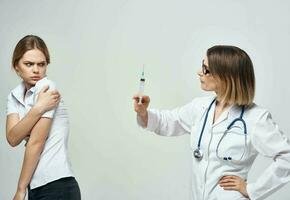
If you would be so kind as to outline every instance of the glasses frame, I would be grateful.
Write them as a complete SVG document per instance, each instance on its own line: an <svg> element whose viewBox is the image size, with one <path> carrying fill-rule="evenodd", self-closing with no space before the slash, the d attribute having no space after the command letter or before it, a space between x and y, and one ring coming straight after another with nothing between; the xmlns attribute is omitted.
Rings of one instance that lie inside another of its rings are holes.
<svg viewBox="0 0 290 200"><path fill-rule="evenodd" d="M210 74L210 70L207 68L209 67L204 64L204 60L202 60L202 73L205 75Z"/></svg>

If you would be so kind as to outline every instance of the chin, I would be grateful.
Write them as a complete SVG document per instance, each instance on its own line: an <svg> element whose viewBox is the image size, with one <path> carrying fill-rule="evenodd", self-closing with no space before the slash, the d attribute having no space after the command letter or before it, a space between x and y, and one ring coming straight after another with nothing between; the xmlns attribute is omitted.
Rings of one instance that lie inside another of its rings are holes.
<svg viewBox="0 0 290 200"><path fill-rule="evenodd" d="M205 87L202 83L201 88L201 89L207 91L207 87Z"/></svg>
<svg viewBox="0 0 290 200"><path fill-rule="evenodd" d="M211 89L206 87L202 87L201 85L201 89L205 91L214 91Z"/></svg>
<svg viewBox="0 0 290 200"><path fill-rule="evenodd" d="M38 81L29 81L28 84L32 86L35 86L37 82Z"/></svg>

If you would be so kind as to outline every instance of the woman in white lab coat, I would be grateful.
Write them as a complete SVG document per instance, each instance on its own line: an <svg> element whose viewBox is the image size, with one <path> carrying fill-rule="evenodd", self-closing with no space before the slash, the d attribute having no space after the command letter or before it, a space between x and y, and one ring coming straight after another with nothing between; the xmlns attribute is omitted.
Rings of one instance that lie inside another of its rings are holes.
<svg viewBox="0 0 290 200"><path fill-rule="evenodd" d="M150 101L148 96L142 96L142 103L138 105L139 97L134 95L134 107L137 114L137 120L139 125L162 136L176 136L186 134L191 134L192 163L192 199L197 200L231 200L246 199L257 200L264 199L290 181L290 147L288 138L281 132L268 111L253 102L255 91L255 78L252 61L245 51L237 47L231 46L214 46L207 50L207 54L202 62L202 68L198 73L202 89L206 91L215 91L215 96L196 98L188 104L170 111L164 110L147 109ZM255 182L248 183L247 178L249 170L258 154L273 158L272 162Z"/></svg>

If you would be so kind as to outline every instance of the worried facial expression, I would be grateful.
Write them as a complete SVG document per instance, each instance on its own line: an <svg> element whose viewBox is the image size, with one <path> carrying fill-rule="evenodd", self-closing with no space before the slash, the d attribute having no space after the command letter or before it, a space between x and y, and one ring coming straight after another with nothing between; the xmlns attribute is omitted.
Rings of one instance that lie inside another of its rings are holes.
<svg viewBox="0 0 290 200"><path fill-rule="evenodd" d="M21 58L15 67L16 73L21 77L24 82L26 89L30 89L31 87L35 86L36 82L46 76L47 63L46 58L42 51L38 49L33 49L26 52L25 53Z"/></svg>

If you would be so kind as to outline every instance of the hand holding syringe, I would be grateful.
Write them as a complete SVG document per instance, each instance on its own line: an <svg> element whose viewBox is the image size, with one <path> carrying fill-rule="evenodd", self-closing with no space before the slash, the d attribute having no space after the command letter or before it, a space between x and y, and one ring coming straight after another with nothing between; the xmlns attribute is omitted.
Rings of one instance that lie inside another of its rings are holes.
<svg viewBox="0 0 290 200"><path fill-rule="evenodd" d="M144 73L144 64L143 66L142 74L140 80L140 81L138 94L133 96L134 104L134 110L135 110L137 114L139 119L142 121L142 125L143 127L147 127L148 119L148 113L147 109L149 105L150 101L150 100L149 96L144 95L145 78Z"/></svg>

